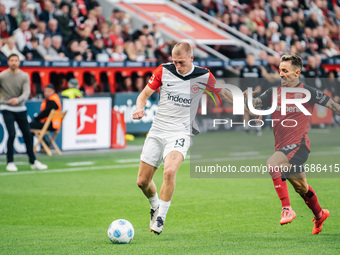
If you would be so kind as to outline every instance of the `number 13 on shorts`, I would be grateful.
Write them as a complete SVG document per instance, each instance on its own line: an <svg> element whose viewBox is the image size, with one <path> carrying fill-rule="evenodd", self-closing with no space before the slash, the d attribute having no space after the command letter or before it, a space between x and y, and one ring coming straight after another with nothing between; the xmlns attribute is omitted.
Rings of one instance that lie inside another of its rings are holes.
<svg viewBox="0 0 340 255"><path fill-rule="evenodd" d="M181 139L176 139L175 143L174 148L179 147L184 147L185 143L186 138L185 140L185 138L179 138Z"/></svg>

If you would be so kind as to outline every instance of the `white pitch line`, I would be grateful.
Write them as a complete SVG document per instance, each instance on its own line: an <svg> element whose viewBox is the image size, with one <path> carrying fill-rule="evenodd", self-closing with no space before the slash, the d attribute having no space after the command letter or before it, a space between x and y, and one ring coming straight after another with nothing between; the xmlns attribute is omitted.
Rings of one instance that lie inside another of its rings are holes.
<svg viewBox="0 0 340 255"><path fill-rule="evenodd" d="M59 169L43 170L26 171L12 172L6 172L0 173L0 176L19 175L34 174L47 173L51 173L70 172L85 171L98 170L113 169L125 167L125 168L132 167L137 167L140 165L138 164L132 164L128 165L117 165L97 166L88 167L68 168Z"/></svg>
<svg viewBox="0 0 340 255"><path fill-rule="evenodd" d="M71 162L66 164L69 166L83 166L88 165L92 165L95 163L92 161L84 161L82 162Z"/></svg>
<svg viewBox="0 0 340 255"><path fill-rule="evenodd" d="M140 164L130 164L124 165L120 164L118 165L97 166L85 167L65 168L61 169L41 170L26 171L12 172L4 172L0 173L0 176L23 175L32 174L50 173L71 172L85 171L98 170L102 170L111 169L135 167L138 168ZM258 159L265 159L270 157L270 155L263 155L259 156L248 157L218 158L212 159L208 161L206 160L208 159L197 160L193 160L192 164L193 163L196 163L216 161L240 161ZM321 152L317 152L311 153L311 156L316 155L314 156L321 155L339 155L340 153L339 151L325 151ZM183 163L184 164L188 164L191 162L190 161L186 159Z"/></svg>
<svg viewBox="0 0 340 255"><path fill-rule="evenodd" d="M248 152L240 152L230 153L231 156L248 156L257 155L260 153L255 151L250 151Z"/></svg>
<svg viewBox="0 0 340 255"><path fill-rule="evenodd" d="M116 160L117 163L127 163L136 162L140 162L140 159L138 158L134 158L132 159L128 159Z"/></svg>

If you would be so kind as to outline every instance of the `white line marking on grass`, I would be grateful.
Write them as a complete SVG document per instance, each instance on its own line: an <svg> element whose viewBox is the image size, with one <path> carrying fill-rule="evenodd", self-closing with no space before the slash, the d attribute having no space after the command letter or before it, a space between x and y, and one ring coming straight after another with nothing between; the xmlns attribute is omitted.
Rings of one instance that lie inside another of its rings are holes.
<svg viewBox="0 0 340 255"><path fill-rule="evenodd" d="M17 165L27 165L28 164L27 160L26 162L17 161L13 162ZM1 162L0 161L0 165L7 165L7 162L5 161Z"/></svg>
<svg viewBox="0 0 340 255"><path fill-rule="evenodd" d="M52 173L71 172L85 171L98 170L115 169L120 168L139 167L139 164L132 164L128 165L115 165L99 166L71 168L58 169L44 170L25 171L11 172L6 172L0 173L0 176L19 175L33 174L48 173Z"/></svg>
<svg viewBox="0 0 340 255"><path fill-rule="evenodd" d="M82 162L75 162L67 163L68 166L83 166L88 165L92 165L95 163L92 161L84 161Z"/></svg>
<svg viewBox="0 0 340 255"><path fill-rule="evenodd" d="M255 151L250 151L248 152L240 152L230 153L231 156L248 156L257 155L260 153Z"/></svg>
<svg viewBox="0 0 340 255"><path fill-rule="evenodd" d="M129 163L134 162L138 162L141 160L138 158L134 158L132 159L128 159L116 160L117 163Z"/></svg>
<svg viewBox="0 0 340 255"><path fill-rule="evenodd" d="M8 172L4 172L0 173L0 176L21 175L33 174L50 173L72 172L98 170L115 169L134 168L138 168L140 164L129 164L123 165L118 165L96 166L87 167L83 167L67 168L62 169L40 170L28 171ZM212 160L206 161L209 159L203 160L193 160L193 163L205 162L218 161L240 161L258 159L266 159L270 157L270 155L260 155L262 156L244 157L222 158L210 159ZM311 156L324 155L339 155L339 151L322 151L324 152L319 152L311 153ZM191 161L186 159L183 163L184 164L189 164L190 162Z"/></svg>

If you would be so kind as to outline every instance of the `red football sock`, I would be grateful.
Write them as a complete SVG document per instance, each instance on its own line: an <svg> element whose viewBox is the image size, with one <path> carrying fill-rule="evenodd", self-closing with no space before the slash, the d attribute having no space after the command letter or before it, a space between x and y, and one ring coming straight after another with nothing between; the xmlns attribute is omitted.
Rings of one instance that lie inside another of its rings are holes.
<svg viewBox="0 0 340 255"><path fill-rule="evenodd" d="M281 201L282 207L282 208L287 207L285 208L290 208L290 202L287 185L287 182L282 180L281 178L273 178L273 181L275 189Z"/></svg>
<svg viewBox="0 0 340 255"><path fill-rule="evenodd" d="M301 195L307 205L312 211L316 218L316 219L320 219L322 216L322 209L318 201L316 193L310 185L308 185L309 187L308 192L305 194Z"/></svg>

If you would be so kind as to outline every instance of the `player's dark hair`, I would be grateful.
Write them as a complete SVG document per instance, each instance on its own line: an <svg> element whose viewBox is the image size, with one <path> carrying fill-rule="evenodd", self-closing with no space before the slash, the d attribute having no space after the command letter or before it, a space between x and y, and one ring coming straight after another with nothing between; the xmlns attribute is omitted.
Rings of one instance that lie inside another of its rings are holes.
<svg viewBox="0 0 340 255"><path fill-rule="evenodd" d="M8 60L10 60L10 58L15 57L19 58L19 56L17 54L13 53L9 55L7 59Z"/></svg>
<svg viewBox="0 0 340 255"><path fill-rule="evenodd" d="M287 54L288 55L283 55L280 60L280 62L291 61L292 65L294 69L294 70L299 69L301 70L303 66L303 61L301 57L297 55L293 55Z"/></svg>

